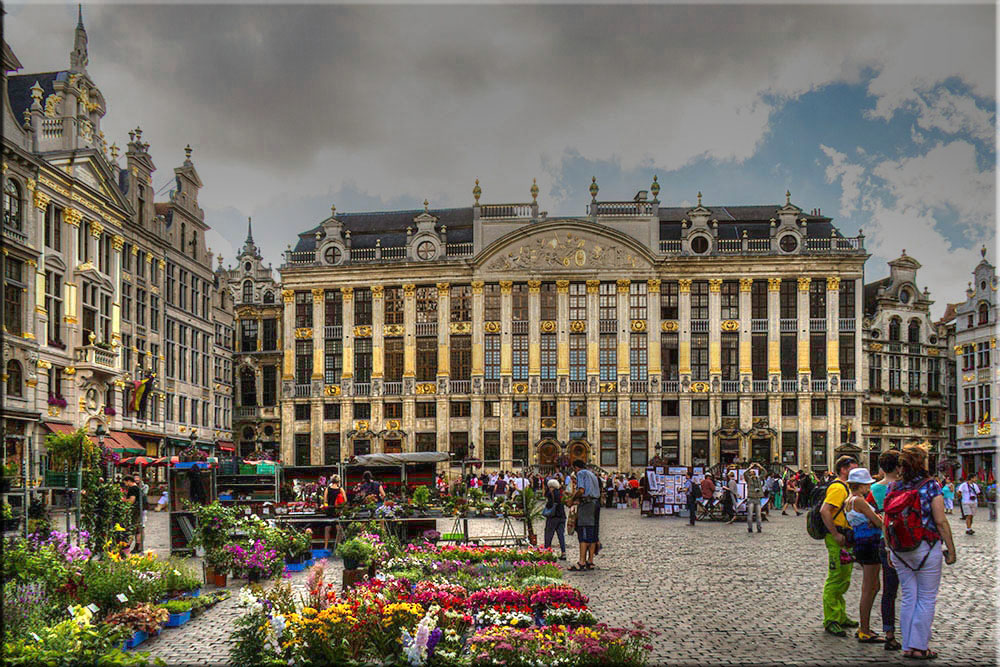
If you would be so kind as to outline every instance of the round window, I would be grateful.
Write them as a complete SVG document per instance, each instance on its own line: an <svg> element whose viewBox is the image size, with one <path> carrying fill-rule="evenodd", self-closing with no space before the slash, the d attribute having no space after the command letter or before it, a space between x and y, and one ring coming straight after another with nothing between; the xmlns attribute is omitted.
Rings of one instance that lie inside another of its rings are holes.
<svg viewBox="0 0 1000 667"><path fill-rule="evenodd" d="M709 241L704 235L697 235L691 241L691 248L694 253L699 254L703 254L707 252L709 248Z"/></svg>
<svg viewBox="0 0 1000 667"><path fill-rule="evenodd" d="M417 257L422 260L428 260L434 257L436 250L435 245L432 241L426 240L419 243L416 250Z"/></svg>
<svg viewBox="0 0 1000 667"><path fill-rule="evenodd" d="M874 339L878 339L881 335L879 330L874 328L871 332L871 337Z"/></svg>
<svg viewBox="0 0 1000 667"><path fill-rule="evenodd" d="M269 425L264 427L264 435L269 438L273 436L274 432L274 428Z"/></svg>
<svg viewBox="0 0 1000 667"><path fill-rule="evenodd" d="M788 234L781 237L779 241L779 246L782 251L788 253L794 252L798 247L798 240L793 234Z"/></svg>
<svg viewBox="0 0 1000 667"><path fill-rule="evenodd" d="M243 438L249 440L254 438L254 431L252 427L246 427L243 431Z"/></svg>
<svg viewBox="0 0 1000 667"><path fill-rule="evenodd" d="M244 265L244 271L248 273L251 271L252 267L251 263L247 261Z"/></svg>
<svg viewBox="0 0 1000 667"><path fill-rule="evenodd" d="M329 246L324 252L324 259L327 264L338 264L342 261L343 255L341 249L337 246Z"/></svg>
<svg viewBox="0 0 1000 667"><path fill-rule="evenodd" d="M910 299L911 299L911 295L909 291L904 289L900 293L900 301L905 304L909 303Z"/></svg>
<svg viewBox="0 0 1000 667"><path fill-rule="evenodd" d="M986 282L985 280L980 282L980 288L981 290L985 290L986 288Z"/></svg>
<svg viewBox="0 0 1000 667"><path fill-rule="evenodd" d="M931 335L930 337L929 335L929 342L932 344L936 344L939 338L935 335Z"/></svg>

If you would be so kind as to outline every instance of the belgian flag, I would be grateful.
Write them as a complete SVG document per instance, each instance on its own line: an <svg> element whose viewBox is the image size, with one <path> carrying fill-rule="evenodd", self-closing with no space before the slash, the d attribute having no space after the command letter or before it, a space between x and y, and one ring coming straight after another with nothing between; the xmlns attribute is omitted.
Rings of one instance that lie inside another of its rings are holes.
<svg viewBox="0 0 1000 667"><path fill-rule="evenodd" d="M134 381L133 384L132 396L130 402L130 407L134 415L142 417L148 398L152 391L154 377L151 375L143 379Z"/></svg>

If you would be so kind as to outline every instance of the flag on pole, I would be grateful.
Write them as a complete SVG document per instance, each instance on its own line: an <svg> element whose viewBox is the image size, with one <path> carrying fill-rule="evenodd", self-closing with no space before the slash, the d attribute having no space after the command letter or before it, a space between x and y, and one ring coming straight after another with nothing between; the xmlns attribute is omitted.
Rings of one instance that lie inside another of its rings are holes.
<svg viewBox="0 0 1000 667"><path fill-rule="evenodd" d="M134 414L141 417L153 385L153 377L149 376L141 380L137 380L133 382L132 396L130 402L130 407Z"/></svg>

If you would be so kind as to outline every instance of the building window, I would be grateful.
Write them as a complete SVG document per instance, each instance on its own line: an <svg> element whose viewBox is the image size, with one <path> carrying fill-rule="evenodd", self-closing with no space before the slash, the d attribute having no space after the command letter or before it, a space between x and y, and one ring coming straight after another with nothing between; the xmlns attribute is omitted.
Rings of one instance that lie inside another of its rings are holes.
<svg viewBox="0 0 1000 667"><path fill-rule="evenodd" d="M763 280L754 280L751 286L751 319L761 319L766 320L768 317L768 297L767 282Z"/></svg>
<svg viewBox="0 0 1000 667"><path fill-rule="evenodd" d="M739 417L739 401L735 399L725 399L721 401L721 406L722 416L727 417Z"/></svg>
<svg viewBox="0 0 1000 667"><path fill-rule="evenodd" d="M242 303L248 304L253 302L253 282L250 280L245 280L242 285Z"/></svg>
<svg viewBox="0 0 1000 667"><path fill-rule="evenodd" d="M780 319L797 319L797 282L793 279L783 279L780 284L779 301L779 311Z"/></svg>
<svg viewBox="0 0 1000 667"><path fill-rule="evenodd" d="M709 460L709 438L707 432L692 432L691 446L692 456L692 465L707 465Z"/></svg>
<svg viewBox="0 0 1000 667"><path fill-rule="evenodd" d="M416 359L417 363L417 380L422 382L433 381L436 379L437 367L437 337L417 337Z"/></svg>
<svg viewBox="0 0 1000 667"><path fill-rule="evenodd" d="M908 380L908 391L912 394L920 392L920 378L921 374L920 361L920 357L913 356L909 357Z"/></svg>
<svg viewBox="0 0 1000 667"><path fill-rule="evenodd" d="M781 443L781 449L782 463L787 466L798 466L798 432L792 432L782 432Z"/></svg>
<svg viewBox="0 0 1000 667"><path fill-rule="evenodd" d="M468 418L471 414L471 403L468 401L452 401L450 404L450 417L455 418Z"/></svg>
<svg viewBox="0 0 1000 667"><path fill-rule="evenodd" d="M295 294L295 328L301 328L312 327L313 323L312 312L313 314L311 295L309 291L297 291Z"/></svg>
<svg viewBox="0 0 1000 667"><path fill-rule="evenodd" d="M311 418L311 404L307 403L299 403L294 405L294 416L296 421L309 421Z"/></svg>
<svg viewBox="0 0 1000 667"><path fill-rule="evenodd" d="M578 282L570 283L569 290L569 321L585 321L587 318L587 310L586 287L585 283Z"/></svg>
<svg viewBox="0 0 1000 667"><path fill-rule="evenodd" d="M323 408L323 416L324 420L339 420L341 416L340 403L332 402L334 403L324 403Z"/></svg>
<svg viewBox="0 0 1000 667"><path fill-rule="evenodd" d="M883 411L881 407L871 406L868 411L869 413L869 420L871 424L883 425Z"/></svg>
<svg viewBox="0 0 1000 667"><path fill-rule="evenodd" d="M469 380L471 376L471 336L465 335L455 335L450 337L450 377L454 380Z"/></svg>
<svg viewBox="0 0 1000 667"><path fill-rule="evenodd" d="M324 380L325 384L339 384L342 378L343 345L341 339L328 339L324 341Z"/></svg>
<svg viewBox="0 0 1000 667"><path fill-rule="evenodd" d="M273 351L277 350L277 320L272 318L262 320L262 329L261 333L262 343L262 349L265 351Z"/></svg>
<svg viewBox="0 0 1000 667"><path fill-rule="evenodd" d="M415 444L417 452L433 452L437 451L437 438L436 433L416 433L416 440Z"/></svg>
<svg viewBox="0 0 1000 667"><path fill-rule="evenodd" d="M22 298L26 285L23 281L23 262L7 258L5 262L4 307L4 326L8 333L20 336L23 332L23 315Z"/></svg>
<svg viewBox="0 0 1000 667"><path fill-rule="evenodd" d="M766 381L768 377L768 353L767 334L751 334L751 364L752 380Z"/></svg>
<svg viewBox="0 0 1000 667"><path fill-rule="evenodd" d="M811 319L826 319L826 305L827 295L826 284L824 281L815 279L810 282L809 289L809 310Z"/></svg>
<svg viewBox="0 0 1000 667"><path fill-rule="evenodd" d="M484 284L484 321L501 321L501 294L499 284Z"/></svg>
<svg viewBox="0 0 1000 667"><path fill-rule="evenodd" d="M709 378L709 355L708 334L691 334L691 363L692 379L696 381L707 381Z"/></svg>
<svg viewBox="0 0 1000 667"><path fill-rule="evenodd" d="M798 415L798 404L797 399L791 398L784 398L781 402L781 413L783 417L793 417Z"/></svg>
<svg viewBox="0 0 1000 667"><path fill-rule="evenodd" d="M648 417L648 402L644 400L630 400L630 414L634 417Z"/></svg>
<svg viewBox="0 0 1000 667"><path fill-rule="evenodd" d="M679 381L679 351L678 334L665 334L661 337L661 359L663 379L667 381Z"/></svg>
<svg viewBox="0 0 1000 667"><path fill-rule="evenodd" d="M516 465L518 461L525 465L529 464L528 436L528 432L522 431L514 431L512 434L512 446L513 458L515 461L515 467L521 467Z"/></svg>
<svg viewBox="0 0 1000 667"><path fill-rule="evenodd" d="M680 456L679 433L675 432L662 432L661 436L662 452L662 456L665 458L668 465L678 465L680 461Z"/></svg>
<svg viewBox="0 0 1000 667"><path fill-rule="evenodd" d="M525 418L529 417L529 402L526 400L514 400L512 403L512 416L516 418Z"/></svg>
<svg viewBox="0 0 1000 667"><path fill-rule="evenodd" d="M894 317L890 319L888 330L889 332L889 341L901 341L901 319Z"/></svg>
<svg viewBox="0 0 1000 667"><path fill-rule="evenodd" d="M587 402L584 400L569 400L569 417L587 417Z"/></svg>
<svg viewBox="0 0 1000 667"><path fill-rule="evenodd" d="M739 283L736 281L724 281L721 286L720 294L721 306L721 318L724 320L738 320L740 316L739 309Z"/></svg>
<svg viewBox="0 0 1000 667"><path fill-rule="evenodd" d="M795 334L781 334L779 344L779 357L781 377L785 380L795 380L797 373L797 339Z"/></svg>
<svg viewBox="0 0 1000 667"><path fill-rule="evenodd" d="M598 300L599 314L600 321L617 321L617 293L616 284L612 282L601 282L599 288L599 296Z"/></svg>
<svg viewBox="0 0 1000 667"><path fill-rule="evenodd" d="M517 381L524 381L528 379L529 356L529 346L528 335L512 335L512 380Z"/></svg>
<svg viewBox="0 0 1000 667"><path fill-rule="evenodd" d="M500 335L496 334L489 334L484 337L484 376L486 380L498 380L500 375L500 368L501 346Z"/></svg>
<svg viewBox="0 0 1000 667"><path fill-rule="evenodd" d="M990 356L991 358L990 348L984 343L977 346L978 356L978 368L982 369L986 369L990 368Z"/></svg>
<svg viewBox="0 0 1000 667"><path fill-rule="evenodd" d="M735 381L739 380L739 347L738 334L734 333L721 333L721 365L722 375L721 379L725 381Z"/></svg>
<svg viewBox="0 0 1000 667"><path fill-rule="evenodd" d="M340 433L324 433L324 464L329 465L339 463L341 458Z"/></svg>
<svg viewBox="0 0 1000 667"><path fill-rule="evenodd" d="M62 219L62 209L51 203L46 208L45 218L44 241L46 247L54 249L58 252L62 251L61 233ZM124 253L122 256L124 261Z"/></svg>
<svg viewBox="0 0 1000 667"><path fill-rule="evenodd" d="M679 399L668 399L661 402L661 417L679 417Z"/></svg>
<svg viewBox="0 0 1000 667"><path fill-rule="evenodd" d="M160 329L160 301L159 297L155 295L150 295L150 329L154 332L158 332Z"/></svg>
<svg viewBox="0 0 1000 667"><path fill-rule="evenodd" d="M253 407L257 405L256 394L256 378L254 370L250 368L243 368L240 373L240 388L241 406L246 407Z"/></svg>
<svg viewBox="0 0 1000 667"><path fill-rule="evenodd" d="M709 417L709 401L705 399L696 399L691 401L691 417Z"/></svg>
<svg viewBox="0 0 1000 667"><path fill-rule="evenodd" d="M602 399L599 404L600 408L600 417L617 417L617 401L613 399Z"/></svg>
<svg viewBox="0 0 1000 667"><path fill-rule="evenodd" d="M466 322L471 321L472 294L470 285L452 285L450 288L450 322Z"/></svg>
<svg viewBox="0 0 1000 667"><path fill-rule="evenodd" d="M600 334L599 339L599 366L600 380L604 382L616 381L617 369L617 336L614 334Z"/></svg>
<svg viewBox="0 0 1000 667"><path fill-rule="evenodd" d="M12 179L8 178L4 185L4 198L3 205L4 225L19 231L23 228L22 195L20 185Z"/></svg>
<svg viewBox="0 0 1000 667"><path fill-rule="evenodd" d="M811 415L814 417L827 417L827 400L822 398L818 399L815 398L811 400Z"/></svg>
<svg viewBox="0 0 1000 667"><path fill-rule="evenodd" d="M812 461L812 468L814 471L819 470L826 470L828 466L827 447L827 432L813 431L811 435Z"/></svg>
<svg viewBox="0 0 1000 667"><path fill-rule="evenodd" d="M633 381L645 382L648 378L648 360L647 337L645 333L634 333L630 335L630 379Z"/></svg>
<svg viewBox="0 0 1000 667"><path fill-rule="evenodd" d="M342 293L338 290L326 290L324 294L324 318L325 326L343 326L343 306Z"/></svg>
<svg viewBox="0 0 1000 667"><path fill-rule="evenodd" d="M679 290L677 281L663 281L661 285L660 312L662 320L675 321L679 319Z"/></svg>
<svg viewBox="0 0 1000 667"><path fill-rule="evenodd" d="M367 384L371 382L372 367L373 362L372 341L370 338L361 338L355 340L354 361L354 370L355 382L363 384Z"/></svg>
<svg viewBox="0 0 1000 667"><path fill-rule="evenodd" d="M548 282L541 285L540 292L540 319L544 321L556 320L558 316L557 296L557 292L555 283Z"/></svg>
<svg viewBox="0 0 1000 667"><path fill-rule="evenodd" d="M240 320L241 342L241 352L256 352L257 348L258 334L258 321L255 319L245 319Z"/></svg>
<svg viewBox="0 0 1000 667"><path fill-rule="evenodd" d="M6 366L6 392L7 396L19 398L23 398L23 381L21 364L15 360L9 360Z"/></svg>
<svg viewBox="0 0 1000 667"><path fill-rule="evenodd" d="M416 408L416 418L436 418L436 403L427 401L420 401L415 404Z"/></svg>
<svg viewBox="0 0 1000 667"><path fill-rule="evenodd" d="M400 287L386 287L384 290L384 324L388 324L400 325L404 323L404 306L402 290Z"/></svg>
<svg viewBox="0 0 1000 667"><path fill-rule="evenodd" d="M981 303L978 308L978 321L979 325L985 325L989 323L989 306L985 303Z"/></svg>
<svg viewBox="0 0 1000 667"><path fill-rule="evenodd" d="M372 323L373 312L372 295L371 289L367 288L357 288L354 293L354 324L370 326Z"/></svg>
<svg viewBox="0 0 1000 667"><path fill-rule="evenodd" d="M540 418L555 418L557 415L556 401L552 400L544 400L540 402Z"/></svg>
<svg viewBox="0 0 1000 667"><path fill-rule="evenodd" d="M645 281L635 281L630 284L629 289L629 315L631 320L643 320L647 319L648 313L648 309L647 305L648 301L647 292L648 286Z"/></svg>
<svg viewBox="0 0 1000 667"><path fill-rule="evenodd" d="M294 457L296 466L305 466L310 465L310 434L306 433L294 434Z"/></svg>
<svg viewBox="0 0 1000 667"><path fill-rule="evenodd" d="M384 369L386 382L401 382L402 378L404 362L404 346L402 338L388 338L384 340Z"/></svg>
<svg viewBox="0 0 1000 667"><path fill-rule="evenodd" d="M500 445L500 433L495 431L484 432L484 460L487 461L499 462L501 456Z"/></svg>
<svg viewBox="0 0 1000 667"><path fill-rule="evenodd" d="M888 355L889 367L889 391L901 391L901 357L898 355Z"/></svg>
<svg viewBox="0 0 1000 667"><path fill-rule="evenodd" d="M388 418L401 419L403 410L402 403L396 402L388 402L384 404L383 413L383 417Z"/></svg>
<svg viewBox="0 0 1000 667"><path fill-rule="evenodd" d="M371 419L371 404L366 402L364 403L354 403L354 412L353 417L356 419Z"/></svg>
<svg viewBox="0 0 1000 667"><path fill-rule="evenodd" d="M46 271L45 288L45 307L48 315L47 332L47 340L49 344L59 347L64 347L61 337L63 316L62 275L51 271Z"/></svg>
<svg viewBox="0 0 1000 667"><path fill-rule="evenodd" d="M978 386L979 404L979 419L982 421L988 421L994 413L991 411L991 385L987 384L982 384Z"/></svg>
<svg viewBox="0 0 1000 667"><path fill-rule="evenodd" d="M272 365L262 367L262 405L267 406L275 406L277 403L276 399L277 391L277 367Z"/></svg>
<svg viewBox="0 0 1000 667"><path fill-rule="evenodd" d="M919 320L913 318L908 325L908 331L907 338L909 343L920 343L920 332L921 326Z"/></svg>
<svg viewBox="0 0 1000 667"><path fill-rule="evenodd" d="M540 338L540 378L543 380L555 380L557 369L557 343L555 334L542 334Z"/></svg>
<svg viewBox="0 0 1000 667"><path fill-rule="evenodd" d="M966 344L963 349L963 363L962 370L973 370L975 366L975 345Z"/></svg>
<svg viewBox="0 0 1000 667"><path fill-rule="evenodd" d="M617 449L617 431L602 431L600 435L600 449L601 465L605 467L612 466L617 466L618 462Z"/></svg>
<svg viewBox="0 0 1000 667"><path fill-rule="evenodd" d="M839 317L843 319L855 319L855 279L848 280L842 280L840 284L839 295Z"/></svg>
<svg viewBox="0 0 1000 667"><path fill-rule="evenodd" d="M634 467L643 467L647 465L648 459L648 433L645 431L631 431L631 465Z"/></svg>
<svg viewBox="0 0 1000 667"><path fill-rule="evenodd" d="M709 288L708 281L693 281L691 287L691 320L709 320Z"/></svg>
<svg viewBox="0 0 1000 667"><path fill-rule="evenodd" d="M927 383L928 393L940 394L940 359L929 358L927 361Z"/></svg>
<svg viewBox="0 0 1000 667"><path fill-rule="evenodd" d="M586 381L586 334L570 334L569 339L569 372L571 381Z"/></svg>
<svg viewBox="0 0 1000 667"><path fill-rule="evenodd" d="M417 323L437 323L437 291L435 286L421 286L416 288L416 319Z"/></svg>
<svg viewBox="0 0 1000 667"><path fill-rule="evenodd" d="M752 404L752 411L753 417L767 417L769 414L769 403L768 399L753 399Z"/></svg>
<svg viewBox="0 0 1000 667"><path fill-rule="evenodd" d="M841 415L844 417L852 417L856 416L856 399L841 399Z"/></svg>
<svg viewBox="0 0 1000 667"><path fill-rule="evenodd" d="M826 335L821 333L816 334L810 334L809 344L810 366L810 371L813 379L825 379L827 376L826 351Z"/></svg>
<svg viewBox="0 0 1000 667"><path fill-rule="evenodd" d="M529 316L529 293L528 286L523 283L517 283L512 286L511 299L512 297L512 321L527 321Z"/></svg>
<svg viewBox="0 0 1000 667"><path fill-rule="evenodd" d="M312 340L297 340L295 343L295 380L296 384L303 385L309 384L312 374Z"/></svg>

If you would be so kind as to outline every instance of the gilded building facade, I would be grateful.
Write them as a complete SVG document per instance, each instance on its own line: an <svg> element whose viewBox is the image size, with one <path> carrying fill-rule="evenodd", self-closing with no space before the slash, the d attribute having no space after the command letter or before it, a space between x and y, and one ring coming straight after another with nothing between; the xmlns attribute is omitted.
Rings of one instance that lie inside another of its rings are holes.
<svg viewBox="0 0 1000 667"><path fill-rule="evenodd" d="M83 427L93 434L100 425L109 431L110 445L132 453L163 454L194 439L208 447L231 439L229 419L205 406L231 400L231 389L212 384L211 365L215 321L232 323L232 304L221 302L203 233L208 229L196 198L201 184L188 149L186 161L173 172L174 187L167 202L154 202L153 161L139 128L130 133L124 156L106 140L100 123L107 111L106 99L88 73L87 35L81 17L76 28L69 70L14 75L22 66L5 42L3 51L4 369L5 458L19 461L30 442L35 464L45 468L44 435ZM134 381L155 375L154 388L141 416L128 407ZM190 401L184 410L174 408L181 399Z"/></svg>
<svg viewBox="0 0 1000 667"><path fill-rule="evenodd" d="M539 209L535 185L529 203L483 204L477 181L471 207L363 213L332 215L299 236L281 268L284 354L281 371L281 447L283 461L319 465L366 452L449 450L454 459L519 460L543 465L567 457L580 457L610 470L637 470L656 454L679 464L707 465L736 460L780 460L794 467L829 468L837 449L860 431L863 390L861 329L864 236L845 238L819 210L807 213L792 203L752 206L713 206L673 207L661 204L657 179L627 201L600 201L595 180L586 217L551 217Z"/></svg>
<svg viewBox="0 0 1000 667"><path fill-rule="evenodd" d="M891 276L865 285L864 296L863 344L868 378L863 415L863 435L859 442L865 445L866 464L876 471L878 457L885 449L897 449L914 440L929 443L933 465L948 454L949 418L947 390L948 331L946 326L933 322L929 315L932 302L928 288L921 290L917 282L918 261L903 252L903 256L889 262Z"/></svg>

